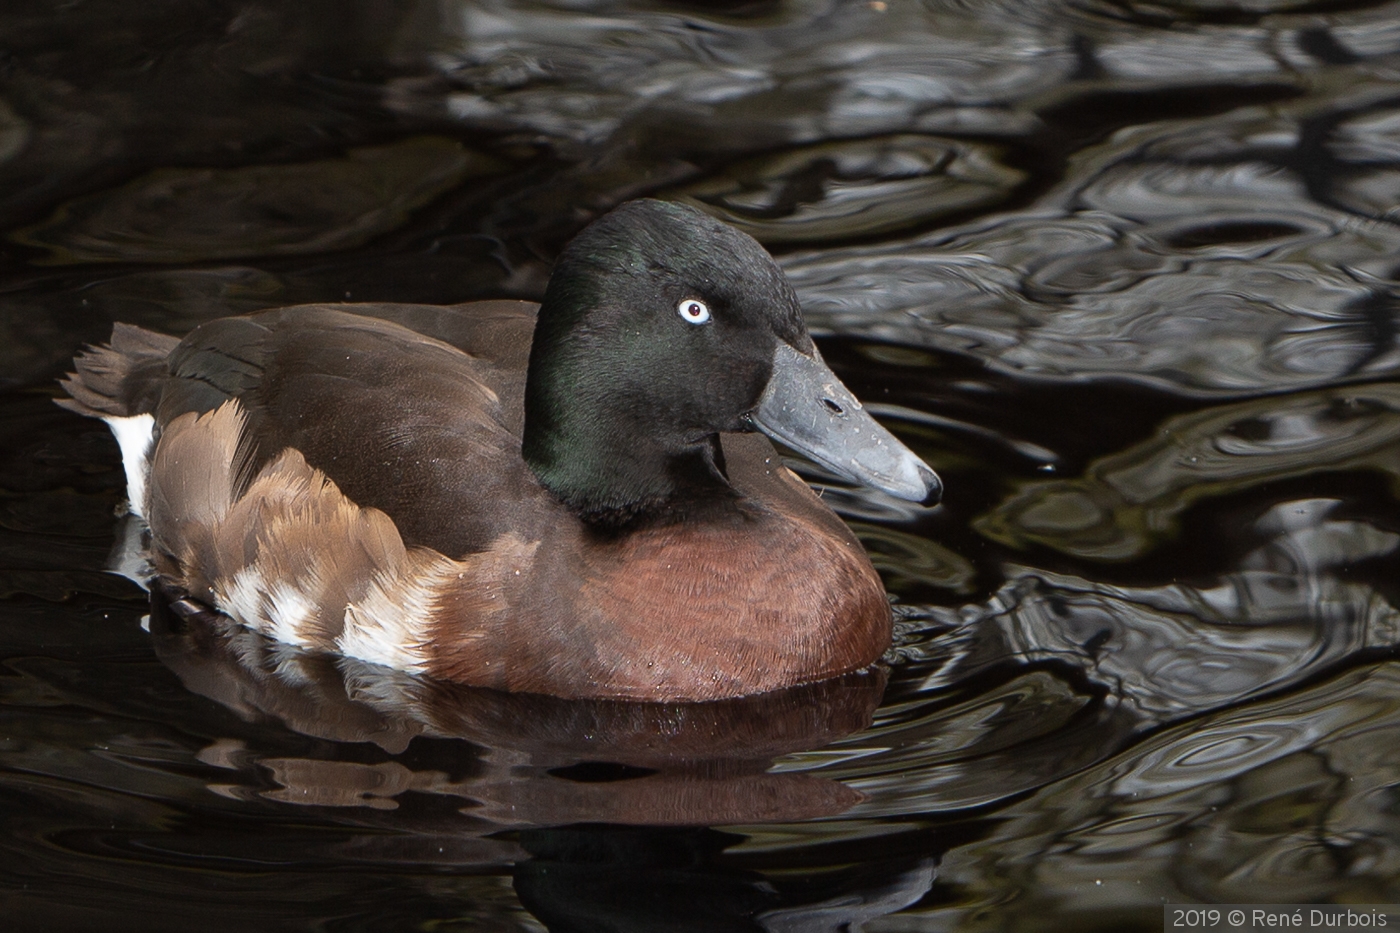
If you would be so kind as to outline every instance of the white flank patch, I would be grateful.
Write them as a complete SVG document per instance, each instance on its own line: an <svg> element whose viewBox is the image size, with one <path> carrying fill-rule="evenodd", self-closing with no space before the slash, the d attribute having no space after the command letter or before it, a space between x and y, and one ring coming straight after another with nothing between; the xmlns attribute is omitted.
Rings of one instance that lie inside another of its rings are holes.
<svg viewBox="0 0 1400 933"><path fill-rule="evenodd" d="M336 649L344 655L412 673L420 673L426 669L428 649L428 622L436 594L444 583L456 577L456 562L439 557L413 577L402 581L377 579L363 599L346 607L343 630L336 641Z"/></svg>
<svg viewBox="0 0 1400 933"><path fill-rule="evenodd" d="M222 580L213 583L216 607L241 625L275 641L298 647L323 648L327 646L313 644L307 635L316 612L316 604L295 586L281 580L268 585L256 564L240 570L226 585Z"/></svg>
<svg viewBox="0 0 1400 933"><path fill-rule="evenodd" d="M265 634L279 641L294 645L312 647L306 635L308 623L312 621L316 610L315 603L299 590L285 581L277 581L270 590L267 601L267 615L268 627Z"/></svg>
<svg viewBox="0 0 1400 933"><path fill-rule="evenodd" d="M124 417L108 416L103 418L115 437L120 449L127 482L127 489L130 511L144 519L146 515L145 511L147 482L151 465L150 455L154 436L154 418L150 413Z"/></svg>
<svg viewBox="0 0 1400 933"><path fill-rule="evenodd" d="M238 572L226 586L221 586L222 580L215 580L213 584L216 608L236 621L252 630L265 633L267 626L264 611L264 585L260 574L255 566L249 566Z"/></svg>

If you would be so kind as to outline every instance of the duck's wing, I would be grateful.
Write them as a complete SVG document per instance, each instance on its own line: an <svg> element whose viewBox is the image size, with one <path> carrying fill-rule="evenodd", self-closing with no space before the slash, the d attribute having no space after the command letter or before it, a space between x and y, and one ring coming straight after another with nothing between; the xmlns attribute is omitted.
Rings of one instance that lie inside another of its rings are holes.
<svg viewBox="0 0 1400 933"><path fill-rule="evenodd" d="M334 306L336 310L393 323L456 348L471 356L484 371L489 367L489 382L501 401L499 416L506 427L518 437L522 431L524 387L538 304L520 300L488 300L450 306L411 304L370 303Z"/></svg>
<svg viewBox="0 0 1400 933"><path fill-rule="evenodd" d="M500 402L498 416L511 432L519 435L525 376L538 304L523 301L499 300L448 306L383 303L289 306L240 317L222 318L202 325L181 341L125 324L115 325L112 346L95 349L79 359L101 354L100 368L122 372L120 393L154 404L151 399L163 400L162 423L185 411L207 412L230 398L240 397L261 382L269 351L286 342L272 337L275 332L314 350L310 342L325 340L331 330L361 335L349 342L384 339L383 352L391 353L409 344L441 343L461 351L471 359L475 379L489 381ZM167 370L185 380L185 385L159 385L154 392L148 387L153 378L165 379ZM151 370L147 356L159 360L158 372ZM412 338L397 328L413 332Z"/></svg>
<svg viewBox="0 0 1400 933"><path fill-rule="evenodd" d="M468 314L402 306L382 308L409 323L453 338L451 343L377 316L326 307L302 306L210 323L194 331L170 357L170 377L157 419L163 422L187 410L209 410L217 392L239 398L259 460L273 457L288 447L298 450L311 467L321 470L357 505L382 510L393 520L406 546L423 545L453 557L482 550L506 531L530 521L530 506L542 492L521 460L519 434L525 372L489 326L508 331L519 324L519 315L474 327L467 323Z"/></svg>
<svg viewBox="0 0 1400 933"><path fill-rule="evenodd" d="M451 556L477 552L508 530L530 524L530 504L543 496L520 457L523 388L535 305L523 302L485 302L456 308L406 305L297 306L205 323L182 341L119 324L110 345L84 353L66 383L69 408L110 421L154 419L157 433L187 412L202 416L235 399L242 417L223 422L242 426L244 436L209 450L247 449L246 475L251 475L292 447L357 504L386 512L408 546L423 545Z"/></svg>

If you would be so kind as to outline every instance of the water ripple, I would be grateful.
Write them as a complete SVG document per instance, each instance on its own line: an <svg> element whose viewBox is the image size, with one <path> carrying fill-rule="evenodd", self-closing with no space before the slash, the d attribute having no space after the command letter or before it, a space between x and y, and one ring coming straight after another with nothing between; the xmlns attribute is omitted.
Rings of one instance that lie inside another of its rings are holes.
<svg viewBox="0 0 1400 933"><path fill-rule="evenodd" d="M1137 559L1172 535L1177 518L1195 502L1279 480L1324 471L1367 469L1400 475L1396 441L1400 439L1400 385L1380 383L1368 386L1305 393L1221 406L1167 420L1150 440L1090 464L1082 478L1029 483L978 521L978 529L988 537L1019 547L1034 543L1079 556L1113 560Z"/></svg>

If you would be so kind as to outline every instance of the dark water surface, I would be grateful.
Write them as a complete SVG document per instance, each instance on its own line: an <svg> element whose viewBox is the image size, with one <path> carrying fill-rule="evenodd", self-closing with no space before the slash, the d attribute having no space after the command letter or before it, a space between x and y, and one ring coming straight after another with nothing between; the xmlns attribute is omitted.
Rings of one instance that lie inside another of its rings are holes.
<svg viewBox="0 0 1400 933"><path fill-rule="evenodd" d="M10 930L512 930L713 931L1159 930L1162 901L1398 903L1400 878L1400 4L1357 0L928 0L671 3L500 0L8 1L0 15L0 916ZM447 687L279 647L206 618L180 618L104 568L120 535L121 469L106 428L53 407L54 381L82 342L104 339L116 319L177 333L214 316L303 301L537 298L561 243L601 210L640 194L688 200L753 233L780 257L834 368L947 482L946 505L925 511L802 470L859 532L900 603L890 670L774 697L694 708L562 703Z"/></svg>

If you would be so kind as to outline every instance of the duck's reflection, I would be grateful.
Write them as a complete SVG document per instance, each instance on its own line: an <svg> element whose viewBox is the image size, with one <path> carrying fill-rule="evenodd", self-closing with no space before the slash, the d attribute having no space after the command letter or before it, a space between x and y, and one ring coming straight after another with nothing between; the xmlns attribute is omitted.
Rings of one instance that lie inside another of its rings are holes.
<svg viewBox="0 0 1400 933"><path fill-rule="evenodd" d="M706 829L641 830L627 827L572 827L522 832L520 841L532 857L516 865L514 883L521 902L553 932L608 930L623 933L761 931L768 933L824 933L858 929L864 921L879 918L920 900L933 884L936 859L906 857L872 861L862 866L820 873L818 885L808 878L803 890L788 890L789 885L750 870L724 865L722 851L743 837Z"/></svg>
<svg viewBox="0 0 1400 933"><path fill-rule="evenodd" d="M864 798L841 782L798 772L769 772L777 756L817 748L868 726L885 689L883 668L769 695L703 704L655 704L563 700L437 683L345 658L311 654L264 638L190 603L168 603L158 594L153 597L150 627L157 653L191 691L213 699L249 721L274 721L315 740L314 755L291 755L274 740L261 752L241 739L217 739L197 754L200 761L240 778L209 788L226 796L320 807L389 831L355 835L353 857L378 861L510 867L519 901L551 930L835 931L900 909L922 898L935 880L936 855L900 856L856 872L838 866L820 888L789 891L757 872L735 866L723 851L745 838L704 826L790 822L841 814ZM416 805L426 800L460 810L460 824L443 823L440 807Z"/></svg>
<svg viewBox="0 0 1400 933"><path fill-rule="evenodd" d="M247 719L271 718L302 734L339 743L373 743L390 757L367 763L360 754L319 758L268 756L215 743L200 755L207 763L236 762L238 767L260 764L277 786L256 791L262 797L301 804L393 810L406 792L461 798L470 816L496 826L545 826L584 822L682 826L791 821L840 814L862 798L843 783L798 772L768 773L775 757L822 746L868 725L884 690L885 672L873 670L777 693L707 704L649 704L615 701L569 701L534 695L512 694L429 681L349 659L312 654L268 640L189 603L168 604L158 596L153 601L151 628L157 653L191 691L215 700ZM441 769L413 767L400 757L417 737L463 740L454 776Z"/></svg>

